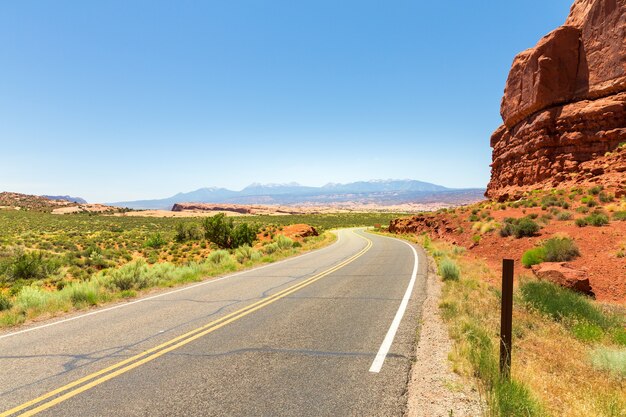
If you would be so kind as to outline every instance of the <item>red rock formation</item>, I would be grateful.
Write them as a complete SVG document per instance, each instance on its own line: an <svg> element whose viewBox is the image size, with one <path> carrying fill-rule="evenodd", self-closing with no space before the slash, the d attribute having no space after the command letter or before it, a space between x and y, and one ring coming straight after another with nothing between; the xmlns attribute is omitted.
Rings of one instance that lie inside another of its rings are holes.
<svg viewBox="0 0 626 417"><path fill-rule="evenodd" d="M253 209L250 207L236 205L222 204L194 203L177 203L172 206L172 211L176 212L189 211L204 211L227 212L234 212L242 214L249 214L253 213Z"/></svg>
<svg viewBox="0 0 626 417"><path fill-rule="evenodd" d="M576 0L565 25L548 34L533 48L519 54L515 59L507 81L501 107L501 113L504 123L491 137L493 152L492 177L485 195L495 199L508 199L518 192L532 188L555 187L579 170L581 164L595 159L616 149L621 142L626 142L626 0ZM598 183L603 183L602 172L598 171L595 176ZM626 186L624 180L617 180L616 187ZM622 154L622 161L626 161L626 154Z"/></svg>
<svg viewBox="0 0 626 417"><path fill-rule="evenodd" d="M433 237L448 240L449 236L455 231L455 227L448 218L442 216L432 215L425 215L421 214L416 216L394 219L390 221L389 232L397 234L417 234L426 233Z"/></svg>

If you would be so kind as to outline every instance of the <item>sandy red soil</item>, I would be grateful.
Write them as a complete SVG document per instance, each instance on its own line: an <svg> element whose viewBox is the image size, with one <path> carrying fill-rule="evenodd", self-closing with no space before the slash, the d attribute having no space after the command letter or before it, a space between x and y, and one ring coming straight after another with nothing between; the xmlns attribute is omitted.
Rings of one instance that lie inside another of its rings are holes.
<svg viewBox="0 0 626 417"><path fill-rule="evenodd" d="M417 227L416 233L428 232L431 237L443 239L468 248L468 253L473 257L484 260L489 267L500 274L502 259L507 258L514 259L516 275L532 275L532 271L521 264L521 258L524 252L538 245L543 241L558 234L566 235L572 238L580 249L581 256L568 263L575 268L585 270L588 274L590 282L598 300L607 302L626 303L626 257L619 258L616 253L626 250L626 221L612 221L607 225L598 228L593 226L581 227L575 226L575 219L587 216L574 210L582 204L576 202L568 211L573 214L572 220L560 221L553 217L544 224L539 218L535 220L544 227L536 236L518 239L514 237L500 237L498 229L482 234L478 244L474 244L473 237L479 233L471 229L474 222L468 221L471 211L479 206L468 206L464 212L459 209L454 213L435 213L427 216L429 221L419 221L423 225ZM506 217L519 218L535 213L540 217L548 213L539 207L525 209L508 207L503 210L499 209L499 204L493 204L491 209L485 209L496 222L502 222ZM620 210L624 210L624 203L612 203ZM613 213L607 212L610 218ZM482 203L483 207L490 204Z"/></svg>

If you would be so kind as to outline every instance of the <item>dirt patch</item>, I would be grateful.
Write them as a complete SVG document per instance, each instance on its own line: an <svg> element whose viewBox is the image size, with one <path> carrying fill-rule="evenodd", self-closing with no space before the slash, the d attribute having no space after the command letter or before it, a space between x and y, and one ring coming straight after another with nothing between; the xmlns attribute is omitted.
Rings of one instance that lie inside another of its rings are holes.
<svg viewBox="0 0 626 417"><path fill-rule="evenodd" d="M452 342L448 335L448 330L440 314L439 304L442 288L442 282L436 274L433 260L429 258L429 270L427 282L427 295L422 308L422 322L419 339L416 349L416 359L411 371L408 392L408 402L407 417L420 417L477 416L482 414L481 403L478 392L472 381L468 381L452 371L448 355L452 348Z"/></svg>
<svg viewBox="0 0 626 417"><path fill-rule="evenodd" d="M275 226L267 226L261 230L257 237L260 243L272 241L276 235L282 235L296 241L302 242L307 237L314 236L318 236L317 230L312 226L305 224L295 224L291 225L277 227Z"/></svg>

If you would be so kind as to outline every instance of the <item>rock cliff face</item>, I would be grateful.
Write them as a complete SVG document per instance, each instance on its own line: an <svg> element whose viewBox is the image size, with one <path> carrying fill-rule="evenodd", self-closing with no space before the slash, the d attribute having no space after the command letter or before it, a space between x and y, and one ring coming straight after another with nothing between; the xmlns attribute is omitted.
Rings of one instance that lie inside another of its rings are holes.
<svg viewBox="0 0 626 417"><path fill-rule="evenodd" d="M581 164L589 162L617 149L621 143L626 142L626 0L576 0L565 24L541 39L535 47L521 53L515 58L505 88L501 111L504 124L491 137L493 152L492 175L486 194L489 198L505 200L531 188L557 187L566 183L579 183L592 180L619 188L626 186L625 175L604 176L605 172L611 171L611 167L601 167L588 175L580 175ZM626 161L626 153L620 151L618 165Z"/></svg>

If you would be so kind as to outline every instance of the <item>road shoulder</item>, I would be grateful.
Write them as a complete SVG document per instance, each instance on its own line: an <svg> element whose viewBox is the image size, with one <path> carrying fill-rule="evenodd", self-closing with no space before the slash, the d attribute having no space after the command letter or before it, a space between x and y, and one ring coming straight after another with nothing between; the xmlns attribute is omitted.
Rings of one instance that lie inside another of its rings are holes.
<svg viewBox="0 0 626 417"><path fill-rule="evenodd" d="M440 314L439 303L442 290L442 282L436 271L434 260L428 256L428 270L426 288L426 298L422 306L421 322L415 354L415 361L410 374L408 388L408 400L406 416L410 417L427 416L431 417L446 416L478 416L483 414L481 403L478 392L474 384L453 372L448 356L452 348L452 342L448 334L447 327Z"/></svg>

